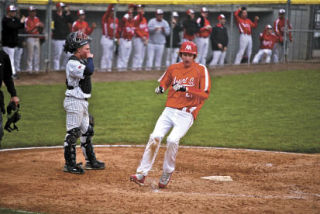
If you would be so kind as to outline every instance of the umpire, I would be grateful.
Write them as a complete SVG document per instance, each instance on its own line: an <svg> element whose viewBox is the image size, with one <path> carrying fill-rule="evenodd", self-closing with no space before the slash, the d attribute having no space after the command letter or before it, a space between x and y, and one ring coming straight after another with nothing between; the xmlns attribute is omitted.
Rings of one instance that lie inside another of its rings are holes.
<svg viewBox="0 0 320 214"><path fill-rule="evenodd" d="M2 50L0 50L0 87L1 89L2 82L4 82L7 88L7 90L11 96L10 102L14 102L17 106L19 103L19 99L17 96L16 90L14 84L14 82L12 78L12 68L10 59L7 53L6 53ZM4 134L3 127L2 122L3 124L3 114L5 113L4 96L2 91L0 90L0 106L1 110L0 117L0 147L1 149L1 144L2 138Z"/></svg>

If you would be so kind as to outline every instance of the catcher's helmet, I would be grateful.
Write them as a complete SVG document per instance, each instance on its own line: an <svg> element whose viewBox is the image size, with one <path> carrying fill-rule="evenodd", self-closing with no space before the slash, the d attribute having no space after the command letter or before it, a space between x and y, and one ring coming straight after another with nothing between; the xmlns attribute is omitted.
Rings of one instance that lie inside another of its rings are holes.
<svg viewBox="0 0 320 214"><path fill-rule="evenodd" d="M179 54L184 53L190 53L195 55L196 58L197 54L197 47L195 43L191 41L186 41L184 42L183 42L180 48L179 53Z"/></svg>
<svg viewBox="0 0 320 214"><path fill-rule="evenodd" d="M80 31L75 31L77 32L73 32L68 35L66 41L65 40L64 51L67 52L74 53L77 49L89 43L92 39L88 36L82 32Z"/></svg>

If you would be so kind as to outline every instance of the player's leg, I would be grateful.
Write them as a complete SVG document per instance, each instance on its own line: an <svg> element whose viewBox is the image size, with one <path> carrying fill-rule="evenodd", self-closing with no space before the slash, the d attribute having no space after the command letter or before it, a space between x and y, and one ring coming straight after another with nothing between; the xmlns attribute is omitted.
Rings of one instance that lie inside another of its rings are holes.
<svg viewBox="0 0 320 214"><path fill-rule="evenodd" d="M64 171L76 174L80 174L84 173L84 171L81 166L81 163L79 164L76 163L76 143L81 134L80 126L81 124L83 112L82 111L82 106L77 99L73 98L66 97L64 101L64 106L66 113L66 127L67 131L64 142L64 152L65 162Z"/></svg>
<svg viewBox="0 0 320 214"><path fill-rule="evenodd" d="M172 64L176 64L175 63L179 62L179 53L178 55L179 51L179 48L173 48L172 55Z"/></svg>
<svg viewBox="0 0 320 214"><path fill-rule="evenodd" d="M216 65L217 65L222 53L220 50L214 50L213 53L213 57L209 65L211 67L216 67Z"/></svg>
<svg viewBox="0 0 320 214"><path fill-rule="evenodd" d="M246 37L246 35L242 34L240 34L239 43L239 49L237 54L235 60L234 64L239 65L241 61L244 53L248 45L248 41Z"/></svg>
<svg viewBox="0 0 320 214"><path fill-rule="evenodd" d="M60 58L61 56L62 50L60 46L60 40L52 40L53 56L53 70L59 70L60 68Z"/></svg>
<svg viewBox="0 0 320 214"><path fill-rule="evenodd" d="M156 47L158 47L154 44L149 43L147 46L147 57L146 66L146 70L152 70L154 59L155 54L156 50Z"/></svg>
<svg viewBox="0 0 320 214"><path fill-rule="evenodd" d="M161 68L162 61L164 49L165 47L165 45L156 45L157 49L156 47L155 58L155 68L156 70L160 70Z"/></svg>
<svg viewBox="0 0 320 214"><path fill-rule="evenodd" d="M226 53L226 51L222 51L218 64L221 66L223 66L225 61Z"/></svg>
<svg viewBox="0 0 320 214"><path fill-rule="evenodd" d="M200 62L202 65L206 65L206 60L208 52L209 40L209 38L202 38L203 42L203 48L202 46L203 50L202 50L203 52L202 57Z"/></svg>
<svg viewBox="0 0 320 214"><path fill-rule="evenodd" d="M144 45L141 39L142 38L135 37L134 40L134 51L132 67L134 71L135 70L141 69L144 57L144 52L145 50Z"/></svg>
<svg viewBox="0 0 320 214"><path fill-rule="evenodd" d="M106 62L106 67L108 72L111 72L112 64L114 49L114 43L112 39L108 38L106 38L106 46L105 48L107 49L106 54L106 60L105 58Z"/></svg>
<svg viewBox="0 0 320 214"><path fill-rule="evenodd" d="M14 63L16 71L16 72L20 72L21 70L21 58L23 53L23 49L24 48L18 47L15 48Z"/></svg>
<svg viewBox="0 0 320 214"><path fill-rule="evenodd" d="M12 71L13 76L14 75L16 75L16 73L14 65L14 60L15 48L5 47L3 47L3 51L7 53L10 59Z"/></svg>
<svg viewBox="0 0 320 214"><path fill-rule="evenodd" d="M104 34L103 36L102 34L100 41L100 42L102 49L102 53L100 63L100 68L103 69L107 69L107 60L108 48L107 39Z"/></svg>
<svg viewBox="0 0 320 214"><path fill-rule="evenodd" d="M174 126L170 134L167 139L167 151L166 149L163 165L163 173L160 179L159 183L159 187L161 188L165 188L168 184L170 180L172 174L175 169L176 156L178 151L178 148L180 140L187 132L192 125L194 120L193 115L190 113L178 110L175 111L177 111L173 118L174 124Z"/></svg>
<svg viewBox="0 0 320 214"><path fill-rule="evenodd" d="M124 65L124 67L127 71L128 66L131 53L133 48L132 45L132 40L128 41L126 39L125 44L125 46L126 50L124 54L124 61L123 59Z"/></svg>
<svg viewBox="0 0 320 214"><path fill-rule="evenodd" d="M88 110L88 103L89 102L86 101L82 102L82 103L84 110L84 114L82 119L81 126L80 125L82 135L80 138L81 146L86 162L85 169L91 170L90 169L96 170L100 170L105 168L105 163L97 160L96 157L92 141L92 138L94 134L94 121L93 117L89 115Z"/></svg>
<svg viewBox="0 0 320 214"><path fill-rule="evenodd" d="M27 49L27 66L26 70L29 72L32 72L33 66L32 68L33 62L34 47L33 49L34 38L28 38L26 39Z"/></svg>
<svg viewBox="0 0 320 214"><path fill-rule="evenodd" d="M252 51L252 39L251 35L249 35L247 36L248 44L247 48L248 58L248 64L250 64Z"/></svg>
<svg viewBox="0 0 320 214"><path fill-rule="evenodd" d="M254 57L252 63L254 64L258 64L261 59L261 58L263 55L264 54L263 49L260 49L256 55Z"/></svg>
<svg viewBox="0 0 320 214"><path fill-rule="evenodd" d="M173 109L169 108L165 108L161 115L158 119L154 129L150 136L143 155L139 165L136 171L136 174L130 176L130 180L135 182L141 185L143 185L144 180L145 176L147 176L152 167L156 157L161 144L162 139L166 135L173 125L171 118L173 115Z"/></svg>
<svg viewBox="0 0 320 214"><path fill-rule="evenodd" d="M166 67L170 66L173 60L172 59L172 52L173 54L172 50L171 52L172 48L166 48Z"/></svg>
<svg viewBox="0 0 320 214"><path fill-rule="evenodd" d="M38 72L40 69L40 39L36 39L35 41L34 52L34 70Z"/></svg>
<svg viewBox="0 0 320 214"><path fill-rule="evenodd" d="M266 56L266 60L265 63L270 63L271 61L271 59L272 51L268 49L266 49L265 52Z"/></svg>
<svg viewBox="0 0 320 214"><path fill-rule="evenodd" d="M117 61L117 67L118 71L122 71L125 69L122 69L126 66L124 64L125 48L125 42L123 41L126 41L122 38L120 38L119 41L119 51Z"/></svg>

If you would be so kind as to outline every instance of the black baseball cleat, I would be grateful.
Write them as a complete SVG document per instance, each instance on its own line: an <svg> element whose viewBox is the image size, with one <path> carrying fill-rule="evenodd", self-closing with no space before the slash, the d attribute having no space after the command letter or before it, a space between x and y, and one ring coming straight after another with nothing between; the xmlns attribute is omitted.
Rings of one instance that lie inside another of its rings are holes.
<svg viewBox="0 0 320 214"><path fill-rule="evenodd" d="M86 162L85 169L90 170L101 170L105 169L105 163L97 160L90 162Z"/></svg>
<svg viewBox="0 0 320 214"><path fill-rule="evenodd" d="M64 172L68 172L74 174L84 174L85 171L84 170L82 167L82 163L79 163L75 165L65 165L63 170Z"/></svg>

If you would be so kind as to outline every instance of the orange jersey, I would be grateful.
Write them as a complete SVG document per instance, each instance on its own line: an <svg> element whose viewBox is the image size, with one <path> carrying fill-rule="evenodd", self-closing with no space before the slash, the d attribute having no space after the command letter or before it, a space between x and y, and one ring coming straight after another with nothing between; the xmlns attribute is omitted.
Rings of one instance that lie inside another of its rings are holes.
<svg viewBox="0 0 320 214"><path fill-rule="evenodd" d="M25 28L27 33L30 34L35 34L33 35L39 34L39 29L36 25L41 22L40 21L39 18L35 16L36 17L32 17L28 16L25 21Z"/></svg>
<svg viewBox="0 0 320 214"><path fill-rule="evenodd" d="M181 109L185 108L189 112L193 114L194 119L196 119L198 113L205 101L209 95L211 86L211 82L209 74L206 67L195 62L188 68L184 68L183 61L169 66L166 71L159 80L160 86L164 88L164 90L169 89L168 95L166 103L166 107ZM173 83L178 83L182 85L186 86L186 92L176 91L172 88Z"/></svg>
<svg viewBox="0 0 320 214"><path fill-rule="evenodd" d="M201 26L199 33L198 34L199 38L200 37L208 38L210 35L212 31L212 28L207 28L207 26L210 26L210 23L208 19L203 17L199 17L197 20L198 25ZM202 26L200 25L204 25ZM203 24L202 23L203 21Z"/></svg>
<svg viewBox="0 0 320 214"><path fill-rule="evenodd" d="M142 38L144 37L149 38L149 34L148 27L147 19L142 15L144 14L139 14L135 16L134 19L135 35L138 37Z"/></svg>
<svg viewBox="0 0 320 214"><path fill-rule="evenodd" d="M74 22L72 26L72 32L81 31L87 35L89 35L93 32L93 28L90 28L88 23L85 21L80 21L78 20Z"/></svg>
<svg viewBox="0 0 320 214"><path fill-rule="evenodd" d="M115 33L115 37L118 38L119 38L119 31L118 27L119 23L118 18L115 19L115 21L113 16L111 16L111 12L113 7L114 6L110 4L107 9L107 10L104 14L102 18L102 34L111 38L113 38Z"/></svg>
<svg viewBox="0 0 320 214"><path fill-rule="evenodd" d="M244 19L239 16L240 10L239 8L238 10L234 12L234 16L238 24L238 27L241 34L244 34L251 35L252 31L252 28L256 28L258 24L258 22L256 19L253 23L249 18L246 18Z"/></svg>

